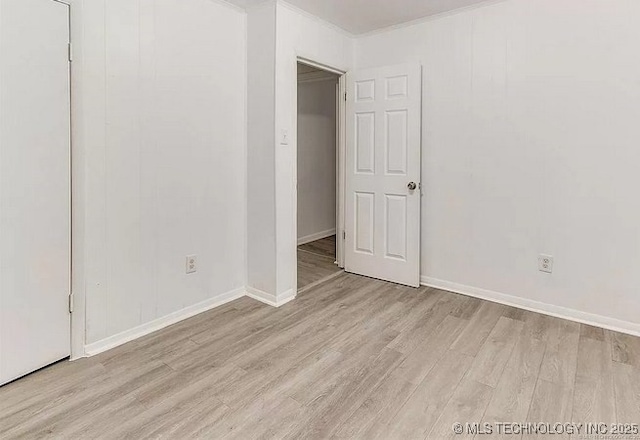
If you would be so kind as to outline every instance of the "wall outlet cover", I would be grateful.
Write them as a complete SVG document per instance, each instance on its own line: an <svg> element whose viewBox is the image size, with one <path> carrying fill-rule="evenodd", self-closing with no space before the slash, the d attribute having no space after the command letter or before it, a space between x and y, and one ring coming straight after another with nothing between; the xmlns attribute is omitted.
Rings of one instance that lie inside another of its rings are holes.
<svg viewBox="0 0 640 440"><path fill-rule="evenodd" d="M553 256L542 254L538 257L538 265L539 271L546 273L553 273L553 270L554 260Z"/></svg>
<svg viewBox="0 0 640 440"><path fill-rule="evenodd" d="M186 257L186 274L191 274L197 272L197 256L195 255L191 255Z"/></svg>

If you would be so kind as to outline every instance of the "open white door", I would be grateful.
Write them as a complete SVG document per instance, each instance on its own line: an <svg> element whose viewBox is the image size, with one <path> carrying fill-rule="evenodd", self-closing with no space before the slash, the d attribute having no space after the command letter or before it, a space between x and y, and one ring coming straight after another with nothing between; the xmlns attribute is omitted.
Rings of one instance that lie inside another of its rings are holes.
<svg viewBox="0 0 640 440"><path fill-rule="evenodd" d="M346 230L345 271L416 287L420 284L420 202L421 144L421 66L417 64L384 67L348 73L347 114Z"/></svg>
<svg viewBox="0 0 640 440"><path fill-rule="evenodd" d="M0 385L69 356L70 352L70 316L68 302L70 287L70 107L68 49L69 35L68 6L52 0L0 0Z"/></svg>

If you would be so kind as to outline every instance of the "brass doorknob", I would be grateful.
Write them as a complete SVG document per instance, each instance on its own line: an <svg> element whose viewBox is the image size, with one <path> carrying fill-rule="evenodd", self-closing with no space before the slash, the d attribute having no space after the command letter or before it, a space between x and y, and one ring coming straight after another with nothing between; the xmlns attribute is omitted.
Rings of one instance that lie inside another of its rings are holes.
<svg viewBox="0 0 640 440"><path fill-rule="evenodd" d="M417 184L414 182L410 182L408 185L408 189L411 191L413 191L417 189Z"/></svg>

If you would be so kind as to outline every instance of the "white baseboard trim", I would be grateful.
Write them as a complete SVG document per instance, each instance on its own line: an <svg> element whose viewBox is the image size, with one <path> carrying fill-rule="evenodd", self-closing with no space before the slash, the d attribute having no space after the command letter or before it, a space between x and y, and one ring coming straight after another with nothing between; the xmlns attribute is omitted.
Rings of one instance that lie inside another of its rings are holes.
<svg viewBox="0 0 640 440"><path fill-rule="evenodd" d="M331 236L336 235L336 228L332 229L313 234L298 238L298 246L326 238Z"/></svg>
<svg viewBox="0 0 640 440"><path fill-rule="evenodd" d="M296 299L297 295L297 289L290 289L290 290L282 294L278 295L277 307L280 307Z"/></svg>
<svg viewBox="0 0 640 440"><path fill-rule="evenodd" d="M261 302L274 307L280 307L296 298L296 291L292 289L282 294L278 295L271 294L252 287L246 287L246 296L247 296Z"/></svg>
<svg viewBox="0 0 640 440"><path fill-rule="evenodd" d="M422 276L421 279L421 284L425 286L473 297L522 309L551 316L606 329L635 336L640 336L640 324L620 320L608 317L550 304L475 287L459 284L453 282Z"/></svg>
<svg viewBox="0 0 640 440"><path fill-rule="evenodd" d="M165 316L118 334L85 346L85 352L86 356L93 356L111 349L179 322L227 303L245 296L245 289L243 287L219 295Z"/></svg>

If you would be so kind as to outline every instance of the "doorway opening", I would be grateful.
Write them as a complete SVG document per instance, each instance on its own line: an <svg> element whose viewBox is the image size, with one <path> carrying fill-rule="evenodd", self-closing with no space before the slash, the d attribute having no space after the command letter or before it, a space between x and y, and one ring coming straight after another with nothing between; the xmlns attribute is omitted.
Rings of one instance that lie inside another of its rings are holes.
<svg viewBox="0 0 640 440"><path fill-rule="evenodd" d="M336 276L342 272L340 255L341 251L340 203L341 175L340 151L343 108L342 75L334 71L326 70L309 62L298 60L297 69L297 239L297 290L301 292Z"/></svg>

